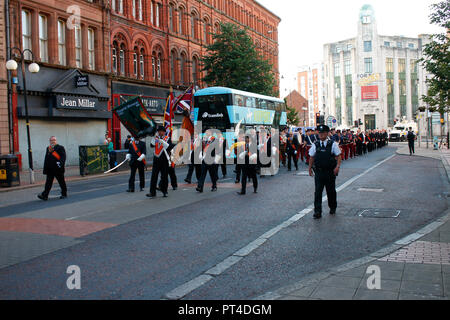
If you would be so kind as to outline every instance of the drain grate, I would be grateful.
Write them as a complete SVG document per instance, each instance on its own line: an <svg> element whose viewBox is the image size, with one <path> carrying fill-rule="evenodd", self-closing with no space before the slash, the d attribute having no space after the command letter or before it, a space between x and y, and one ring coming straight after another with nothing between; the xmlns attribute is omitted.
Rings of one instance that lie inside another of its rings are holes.
<svg viewBox="0 0 450 320"><path fill-rule="evenodd" d="M364 209L358 212L358 216L362 217L375 218L397 218L400 216L401 210L393 209L375 209L369 208L371 209Z"/></svg>
<svg viewBox="0 0 450 320"><path fill-rule="evenodd" d="M304 171L300 172L295 174L297 176L309 176L309 171Z"/></svg>

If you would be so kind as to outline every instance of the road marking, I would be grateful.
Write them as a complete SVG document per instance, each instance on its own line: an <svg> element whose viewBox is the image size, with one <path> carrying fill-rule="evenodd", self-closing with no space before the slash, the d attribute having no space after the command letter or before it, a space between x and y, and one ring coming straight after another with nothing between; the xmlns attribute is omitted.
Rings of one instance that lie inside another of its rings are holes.
<svg viewBox="0 0 450 320"><path fill-rule="evenodd" d="M314 205L312 204L306 208L265 233L250 243L234 253L215 266L196 278L174 289L165 295L164 297L172 300L176 299L180 299L198 288L213 279L213 276L218 276L234 265L246 256L264 244L269 239L282 230L294 223L298 221L309 213L313 211ZM349 180L336 189L337 193L345 189L355 181L396 156L396 154L394 154ZM326 201L327 197L325 195L322 200Z"/></svg>
<svg viewBox="0 0 450 320"><path fill-rule="evenodd" d="M368 192L381 193L385 190L383 189L378 189L364 188L360 188L356 190L362 192Z"/></svg>

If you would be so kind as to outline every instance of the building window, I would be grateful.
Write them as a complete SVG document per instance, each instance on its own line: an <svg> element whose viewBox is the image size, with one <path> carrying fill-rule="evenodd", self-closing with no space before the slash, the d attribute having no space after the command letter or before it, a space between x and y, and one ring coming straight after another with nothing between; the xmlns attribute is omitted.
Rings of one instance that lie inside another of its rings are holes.
<svg viewBox="0 0 450 320"><path fill-rule="evenodd" d="M160 27L160 14L162 6L162 5L158 3L157 5L156 3L156 18L155 16L156 23L156 27Z"/></svg>
<svg viewBox="0 0 450 320"><path fill-rule="evenodd" d="M139 58L140 70L140 75L141 79L144 79L145 75L145 69L144 71L145 66L144 57L144 52L142 48L140 54Z"/></svg>
<svg viewBox="0 0 450 320"><path fill-rule="evenodd" d="M402 48L402 42L397 42L397 46L398 48Z"/></svg>
<svg viewBox="0 0 450 320"><path fill-rule="evenodd" d="M364 52L371 52L372 50L372 41L364 41Z"/></svg>
<svg viewBox="0 0 450 320"><path fill-rule="evenodd" d="M392 79L387 79L386 83L386 87L387 95L393 95L394 93L394 87L393 89L394 85L394 80Z"/></svg>
<svg viewBox="0 0 450 320"><path fill-rule="evenodd" d="M193 57L192 66L193 80L194 84L198 84L198 77L199 79L198 70L198 61L197 57Z"/></svg>
<svg viewBox="0 0 450 320"><path fill-rule="evenodd" d="M389 72L393 73L394 71L394 69L393 58L386 58L386 70L387 74Z"/></svg>
<svg viewBox="0 0 450 320"><path fill-rule="evenodd" d="M138 71L137 54L135 53L133 53L133 71L134 77L137 77L138 75Z"/></svg>
<svg viewBox="0 0 450 320"><path fill-rule="evenodd" d="M156 60L154 56L152 56L152 79L155 80L156 74L156 66L155 64Z"/></svg>
<svg viewBox="0 0 450 320"><path fill-rule="evenodd" d="M174 8L173 4L169 4L169 28L171 32L175 32L175 29Z"/></svg>
<svg viewBox="0 0 450 320"><path fill-rule="evenodd" d="M405 73L406 71L406 60L404 59L398 59L398 72L401 73Z"/></svg>
<svg viewBox="0 0 450 320"><path fill-rule="evenodd" d="M118 10L120 14L123 14L123 0L118 0L119 2L118 1L119 5L119 9L118 7L119 10Z"/></svg>
<svg viewBox="0 0 450 320"><path fill-rule="evenodd" d="M116 48L113 48L112 51L112 64L113 72L116 73L117 73L117 52Z"/></svg>
<svg viewBox="0 0 450 320"><path fill-rule="evenodd" d="M23 50L27 49L30 50L32 49L32 45L31 22L31 13L28 11L23 10L22 13L22 48ZM31 60L32 58L30 53L29 52L25 52L24 57L27 60Z"/></svg>
<svg viewBox="0 0 450 320"><path fill-rule="evenodd" d="M112 11L116 11L116 0L112 0L111 5Z"/></svg>
<svg viewBox="0 0 450 320"><path fill-rule="evenodd" d="M185 75L186 59L185 53L181 54L180 67L180 79L183 85L184 84L186 83Z"/></svg>
<svg viewBox="0 0 450 320"><path fill-rule="evenodd" d="M88 68L91 70L95 70L95 33L93 29L89 28L88 31L88 58L89 64Z"/></svg>
<svg viewBox="0 0 450 320"><path fill-rule="evenodd" d="M364 59L365 69L365 73L369 73L369 74L373 72L372 58L366 58Z"/></svg>
<svg viewBox="0 0 450 320"><path fill-rule="evenodd" d="M179 33L183 35L185 34L184 29L184 10L181 6L179 9L179 17L178 22L179 24L178 29Z"/></svg>
<svg viewBox="0 0 450 320"><path fill-rule="evenodd" d="M131 3L132 1L132 14L133 18L136 18L136 0L132 0Z"/></svg>
<svg viewBox="0 0 450 320"><path fill-rule="evenodd" d="M66 65L66 24L63 20L58 20L58 50L59 64L64 65Z"/></svg>
<svg viewBox="0 0 450 320"><path fill-rule="evenodd" d="M47 17L43 15L39 15L39 40L40 58L42 62L48 62L48 36L47 31L48 33L47 24Z"/></svg>
<svg viewBox="0 0 450 320"><path fill-rule="evenodd" d="M157 64L157 80L160 81L161 81L161 54L158 55Z"/></svg>
<svg viewBox="0 0 450 320"><path fill-rule="evenodd" d="M349 50L353 49L353 45L352 44L348 44L347 47L347 51L351 51Z"/></svg>
<svg viewBox="0 0 450 320"><path fill-rule="evenodd" d="M120 70L120 74L123 75L125 74L125 55L123 47L121 47L121 49L119 53L119 58Z"/></svg>
<svg viewBox="0 0 450 320"><path fill-rule="evenodd" d="M191 16L191 36L192 38L197 39L196 34L196 29L197 17L196 13L193 12Z"/></svg>
<svg viewBox="0 0 450 320"><path fill-rule="evenodd" d="M414 44L413 43L409 43L408 46L410 49L414 49Z"/></svg>
<svg viewBox="0 0 450 320"><path fill-rule="evenodd" d="M384 46L389 47L390 47L390 42L386 41L384 42Z"/></svg>
<svg viewBox="0 0 450 320"><path fill-rule="evenodd" d="M351 75L351 60L345 60L345 75Z"/></svg>
<svg viewBox="0 0 450 320"><path fill-rule="evenodd" d="M79 26L75 26L74 28L75 48L75 57L76 67L78 68L82 68L82 38L81 29Z"/></svg>
<svg viewBox="0 0 450 320"><path fill-rule="evenodd" d="M417 64L417 60L410 60L410 72L413 73L417 73L418 71Z"/></svg>
<svg viewBox="0 0 450 320"><path fill-rule="evenodd" d="M138 0L138 18L141 22L143 19L143 15L142 0Z"/></svg>
<svg viewBox="0 0 450 320"><path fill-rule="evenodd" d="M155 3L152 1L148 3L150 3L150 21L153 26L154 24L154 9Z"/></svg>
<svg viewBox="0 0 450 320"><path fill-rule="evenodd" d="M340 75L340 65L339 63L335 63L334 66L334 75L335 77L339 77Z"/></svg>

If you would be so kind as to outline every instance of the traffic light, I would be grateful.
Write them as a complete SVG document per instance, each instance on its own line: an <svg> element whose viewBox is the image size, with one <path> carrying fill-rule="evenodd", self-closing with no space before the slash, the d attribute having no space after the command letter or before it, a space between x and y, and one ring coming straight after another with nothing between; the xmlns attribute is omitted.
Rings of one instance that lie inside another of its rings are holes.
<svg viewBox="0 0 450 320"><path fill-rule="evenodd" d="M319 125L320 123L320 113L316 113L316 125Z"/></svg>
<svg viewBox="0 0 450 320"><path fill-rule="evenodd" d="M354 126L357 127L359 126L359 121L357 120L354 121Z"/></svg>
<svg viewBox="0 0 450 320"><path fill-rule="evenodd" d="M362 126L363 124L360 118L359 120L358 118L359 126Z"/></svg>

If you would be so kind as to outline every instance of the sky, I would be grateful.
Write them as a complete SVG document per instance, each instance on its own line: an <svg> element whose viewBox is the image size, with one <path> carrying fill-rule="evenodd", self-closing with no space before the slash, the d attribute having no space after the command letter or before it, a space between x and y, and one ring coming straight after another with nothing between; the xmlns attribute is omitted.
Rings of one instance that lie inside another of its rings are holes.
<svg viewBox="0 0 450 320"><path fill-rule="evenodd" d="M401 35L409 37L416 37L420 34L426 34L441 33L441 29L429 23L430 5L440 0L275 0L256 0L283 20L279 26L279 55L280 73L285 79L281 80L280 93L282 97L286 96L290 91L296 89L296 71L302 66L321 62L323 58L323 45L355 37L357 33L357 25L359 17L359 11L364 4L371 4L374 9L379 34L388 36Z"/></svg>

